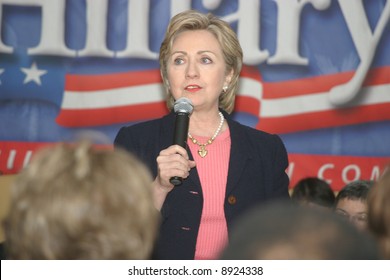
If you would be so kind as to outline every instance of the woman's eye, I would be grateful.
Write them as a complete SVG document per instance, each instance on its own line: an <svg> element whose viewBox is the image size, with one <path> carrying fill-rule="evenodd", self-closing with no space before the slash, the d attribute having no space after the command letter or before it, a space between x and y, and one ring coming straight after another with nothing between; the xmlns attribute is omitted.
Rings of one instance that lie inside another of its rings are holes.
<svg viewBox="0 0 390 280"><path fill-rule="evenodd" d="M180 65L183 64L184 60L180 58L175 58L174 61L175 66L176 65Z"/></svg>
<svg viewBox="0 0 390 280"><path fill-rule="evenodd" d="M207 57L202 57L204 58L201 58L202 63L208 64L212 63L212 60Z"/></svg>

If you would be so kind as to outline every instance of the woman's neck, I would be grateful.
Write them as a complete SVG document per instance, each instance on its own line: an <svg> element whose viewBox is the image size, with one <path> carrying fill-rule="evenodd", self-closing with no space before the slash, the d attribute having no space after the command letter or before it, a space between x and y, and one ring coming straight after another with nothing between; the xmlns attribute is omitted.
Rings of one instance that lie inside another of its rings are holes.
<svg viewBox="0 0 390 280"><path fill-rule="evenodd" d="M194 135L204 137L212 137L220 125L221 123L221 117L218 110L213 112L207 113L208 114L204 113L193 112L193 113L190 118L189 133L194 136ZM226 121L224 121L222 126L221 131L225 130L227 126Z"/></svg>

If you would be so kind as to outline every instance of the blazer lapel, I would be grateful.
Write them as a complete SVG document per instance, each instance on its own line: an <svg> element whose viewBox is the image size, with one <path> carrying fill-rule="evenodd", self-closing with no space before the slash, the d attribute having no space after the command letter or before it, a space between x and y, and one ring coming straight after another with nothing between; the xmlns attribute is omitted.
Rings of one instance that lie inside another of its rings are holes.
<svg viewBox="0 0 390 280"><path fill-rule="evenodd" d="M230 119L230 117L226 117L229 125L231 140L231 145L229 165L227 184L226 191L226 196L237 186L244 169L246 165L252 156L251 156L249 148L250 144L244 136L243 131L241 131L239 124Z"/></svg>
<svg viewBox="0 0 390 280"><path fill-rule="evenodd" d="M190 174L188 178L186 179L192 181L193 185L198 191L201 195L202 194L202 190L200 186L201 186L199 175L197 171L196 165L190 172ZM193 156L190 149L188 145L187 145L186 149L190 160L194 160Z"/></svg>

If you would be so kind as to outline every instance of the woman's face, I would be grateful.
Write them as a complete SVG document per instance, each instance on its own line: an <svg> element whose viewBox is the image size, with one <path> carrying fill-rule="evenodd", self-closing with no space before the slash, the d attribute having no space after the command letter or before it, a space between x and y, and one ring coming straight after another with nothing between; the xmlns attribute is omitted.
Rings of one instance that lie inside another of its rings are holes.
<svg viewBox="0 0 390 280"><path fill-rule="evenodd" d="M220 44L213 34L205 30L197 30L195 31L186 31L178 35L172 46L172 52L167 65L168 80L171 92L175 100L181 97L188 97L193 103L195 110L208 110L212 108L218 108L218 101L223 87L229 85L232 74L226 76L226 66Z"/></svg>
<svg viewBox="0 0 390 280"><path fill-rule="evenodd" d="M367 227L367 203L361 200L357 199L351 199L345 198L339 200L335 208L335 213L341 216L342 217L347 219L357 226L360 229L366 229Z"/></svg>

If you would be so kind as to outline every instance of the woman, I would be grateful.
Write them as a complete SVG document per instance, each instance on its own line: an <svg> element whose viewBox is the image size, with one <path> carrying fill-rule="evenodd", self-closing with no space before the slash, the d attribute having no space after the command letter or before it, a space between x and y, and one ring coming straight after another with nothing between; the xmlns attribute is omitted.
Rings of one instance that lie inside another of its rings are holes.
<svg viewBox="0 0 390 280"><path fill-rule="evenodd" d="M205 15L195 11L187 11L174 16L169 25L160 50L161 75L167 92L167 106L171 110L175 100L185 97L191 100L194 108L190 117L187 149L172 144L174 130L175 116L172 112L163 118L123 128L119 132L115 140L115 145L122 147L139 156L150 168L155 177L154 184L155 205L160 211L163 219L160 231L155 257L159 259L215 259L226 244L232 222L245 211L256 204L278 198L288 198L288 178L285 172L288 162L285 147L278 136L268 134L240 124L228 115L232 112L242 64L242 51L235 33L227 23L210 14ZM184 179L181 185L175 186L170 183L170 177L178 176Z"/></svg>

